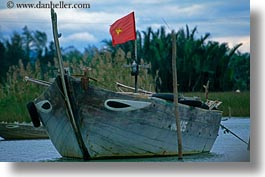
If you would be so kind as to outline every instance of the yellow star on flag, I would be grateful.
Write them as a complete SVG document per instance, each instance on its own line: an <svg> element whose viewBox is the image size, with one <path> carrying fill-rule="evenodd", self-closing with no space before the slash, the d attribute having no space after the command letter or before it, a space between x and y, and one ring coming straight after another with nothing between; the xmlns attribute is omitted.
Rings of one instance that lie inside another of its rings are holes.
<svg viewBox="0 0 265 177"><path fill-rule="evenodd" d="M136 40L136 32L135 25L134 12L131 12L131 13L115 21L110 27L109 31L112 37L112 45L115 46L115 45L124 43L131 40Z"/></svg>
<svg viewBox="0 0 265 177"><path fill-rule="evenodd" d="M118 36L122 31L122 30L123 29L119 28L115 30Z"/></svg>

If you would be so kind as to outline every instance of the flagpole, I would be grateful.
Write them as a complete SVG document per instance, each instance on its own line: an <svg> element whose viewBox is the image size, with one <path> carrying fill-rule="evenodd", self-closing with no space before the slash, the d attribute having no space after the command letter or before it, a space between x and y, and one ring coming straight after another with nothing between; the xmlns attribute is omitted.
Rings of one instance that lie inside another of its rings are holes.
<svg viewBox="0 0 265 177"><path fill-rule="evenodd" d="M135 60L137 67L138 70L138 64L137 55L137 41L135 38ZM139 92L138 91L137 80L138 75L138 71L137 72L135 75L135 93Z"/></svg>
<svg viewBox="0 0 265 177"><path fill-rule="evenodd" d="M131 65L132 70L131 74L133 75L131 76L135 76L135 93L137 93L138 89L137 83L138 71L139 66L137 56L137 43L135 25L135 21L134 12L131 12L131 13L119 19L112 24L110 28L110 33L112 37L112 42L113 46L124 43L128 41L134 40L135 42L135 58Z"/></svg>

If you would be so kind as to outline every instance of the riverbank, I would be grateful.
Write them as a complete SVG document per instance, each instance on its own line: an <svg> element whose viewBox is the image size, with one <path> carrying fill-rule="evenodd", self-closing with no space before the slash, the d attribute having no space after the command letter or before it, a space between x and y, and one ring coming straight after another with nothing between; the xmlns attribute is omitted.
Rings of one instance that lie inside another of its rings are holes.
<svg viewBox="0 0 265 177"><path fill-rule="evenodd" d="M223 115L224 117L228 116L233 117L250 117L250 92L248 91L246 92L242 92L238 93L234 92L210 92L209 95L209 99L212 100L218 100L222 102L222 103L219 108L219 109L223 111ZM4 121L5 122L29 122L31 121L27 111L26 104L34 98L33 96L30 96L26 94L22 95L24 96L18 97L14 96L4 97L0 100L0 122ZM205 101L205 96L203 92L190 92L188 93L183 93L184 96L195 96L199 97L203 100Z"/></svg>
<svg viewBox="0 0 265 177"><path fill-rule="evenodd" d="M219 108L219 109L223 111L223 116L238 117L250 117L250 94L249 90L244 92L209 92L209 96L208 94L210 100L218 100L222 102L222 103ZM203 100L205 101L205 96L203 92L190 92L188 93L183 93L184 96L195 96L199 97Z"/></svg>

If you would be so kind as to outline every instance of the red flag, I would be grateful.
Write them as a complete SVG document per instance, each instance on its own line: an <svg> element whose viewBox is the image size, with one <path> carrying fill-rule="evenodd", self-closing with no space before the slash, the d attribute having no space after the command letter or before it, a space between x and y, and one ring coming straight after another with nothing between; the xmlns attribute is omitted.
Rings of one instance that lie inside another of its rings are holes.
<svg viewBox="0 0 265 177"><path fill-rule="evenodd" d="M119 19L112 24L109 31L112 37L112 42L113 46L117 45L118 44L124 43L131 40L135 40L136 39L136 35L135 24L134 12L131 12L131 13Z"/></svg>

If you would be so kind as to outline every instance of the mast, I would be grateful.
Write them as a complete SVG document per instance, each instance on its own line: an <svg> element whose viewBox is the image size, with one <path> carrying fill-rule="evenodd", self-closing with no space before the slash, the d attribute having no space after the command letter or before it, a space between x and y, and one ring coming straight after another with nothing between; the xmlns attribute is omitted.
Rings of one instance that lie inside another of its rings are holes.
<svg viewBox="0 0 265 177"><path fill-rule="evenodd" d="M70 119L70 122L74 131L74 133L78 142L78 144L85 160L89 158L89 154L86 148L84 143L78 126L76 120L75 120L73 111L69 97L67 88L65 80L65 72L64 70L62 57L58 38L57 19L57 14L53 11L55 10L51 9L51 13L52 23L53 33L56 50L57 54L59 67L63 92L66 105L69 119Z"/></svg>
<svg viewBox="0 0 265 177"><path fill-rule="evenodd" d="M173 83L173 88L174 98L175 112L176 124L177 130L178 148L178 159L182 159L182 137L180 123L179 115L178 110L178 96L177 79L177 75L176 58L176 53L177 49L176 44L176 36L174 30L172 32L172 65Z"/></svg>

